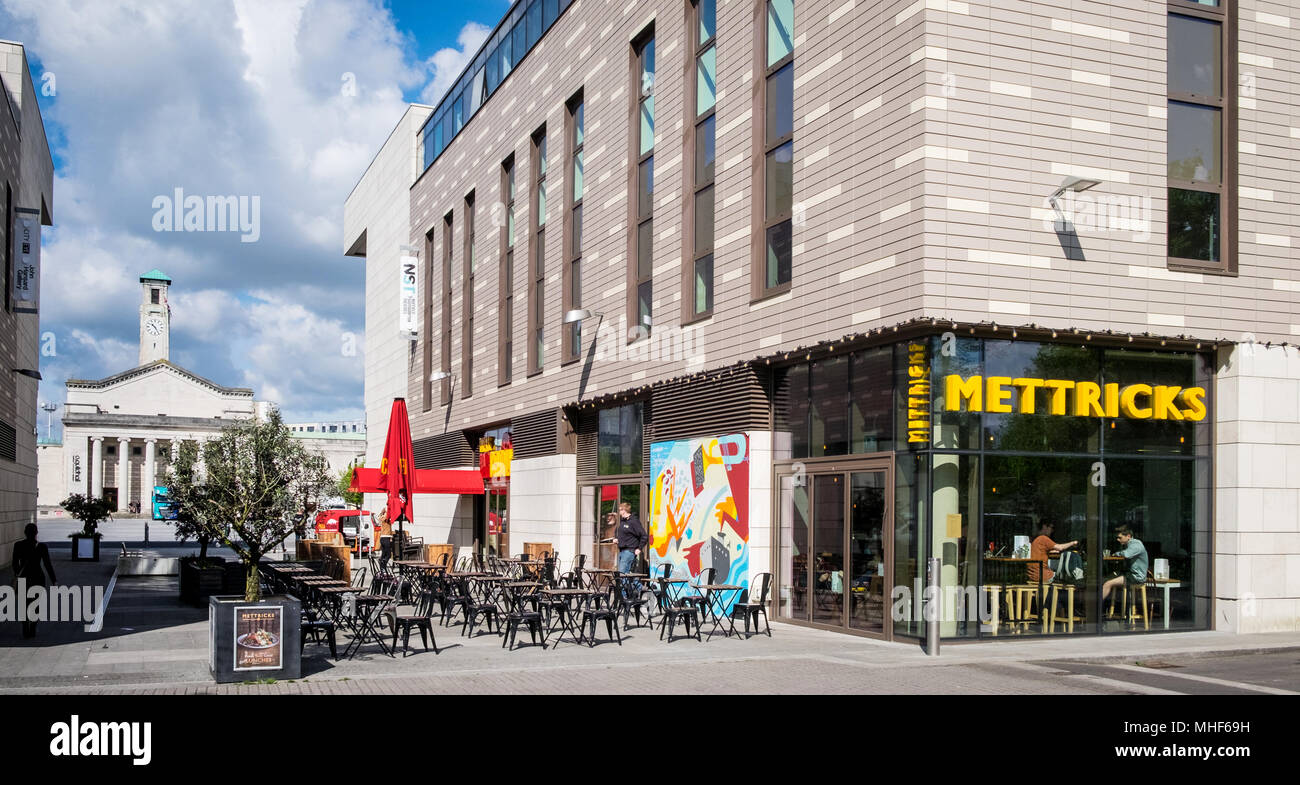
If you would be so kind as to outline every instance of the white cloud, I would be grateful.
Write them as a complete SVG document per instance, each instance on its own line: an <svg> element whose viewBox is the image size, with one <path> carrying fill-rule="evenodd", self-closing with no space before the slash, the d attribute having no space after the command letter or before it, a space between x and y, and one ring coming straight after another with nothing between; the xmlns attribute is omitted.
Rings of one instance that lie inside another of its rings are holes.
<svg viewBox="0 0 1300 785"><path fill-rule="evenodd" d="M425 62L432 73L432 78L421 93L420 101L429 105L436 105L464 69L468 62L491 33L491 28L475 22L469 22L461 30L457 38L458 48L445 48L438 51Z"/></svg>

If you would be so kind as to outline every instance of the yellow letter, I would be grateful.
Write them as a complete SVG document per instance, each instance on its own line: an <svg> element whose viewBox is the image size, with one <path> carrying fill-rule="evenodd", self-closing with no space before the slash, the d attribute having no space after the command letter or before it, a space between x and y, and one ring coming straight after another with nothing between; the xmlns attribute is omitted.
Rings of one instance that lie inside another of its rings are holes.
<svg viewBox="0 0 1300 785"><path fill-rule="evenodd" d="M1099 385L1093 382L1078 382L1075 387L1074 416L1092 416L1101 417L1105 416L1099 402L1101 394L1101 389Z"/></svg>
<svg viewBox="0 0 1300 785"><path fill-rule="evenodd" d="M1181 411L1174 405L1177 397L1181 391L1181 387L1175 386L1162 386L1154 387L1153 402L1154 418L1163 420L1167 419L1180 420L1184 419Z"/></svg>
<svg viewBox="0 0 1300 785"><path fill-rule="evenodd" d="M985 398L985 411L992 413L1012 413L1012 408L1009 402L1013 392L1005 388L1013 382L1010 377L986 377L987 392Z"/></svg>
<svg viewBox="0 0 1300 785"><path fill-rule="evenodd" d="M1035 402L1037 389L1043 386L1043 381L1038 379L1024 378L1017 378L1011 384L1021 389L1019 404L1019 413L1024 414L1035 414Z"/></svg>
<svg viewBox="0 0 1300 785"><path fill-rule="evenodd" d="M961 411L961 399L969 399L967 410L974 412L983 411L982 396L982 376L972 376L969 380L963 381L960 375L953 374L946 377L945 382L945 407L947 411Z"/></svg>
<svg viewBox="0 0 1300 785"><path fill-rule="evenodd" d="M1062 380L1044 380L1044 386L1052 392L1049 407L1050 414L1055 415L1065 415L1067 412L1065 391L1072 389L1075 385L1074 381Z"/></svg>
<svg viewBox="0 0 1300 785"><path fill-rule="evenodd" d="M1110 418L1117 418L1119 415L1119 385L1116 383L1109 383L1104 385L1104 401L1105 417Z"/></svg>
<svg viewBox="0 0 1300 785"><path fill-rule="evenodd" d="M1188 408L1182 412L1186 420L1197 422L1203 421L1207 413L1207 408L1204 401L1205 392L1204 388L1194 387L1183 389L1181 397L1183 402Z"/></svg>
<svg viewBox="0 0 1300 785"><path fill-rule="evenodd" d="M1144 384L1134 384L1126 387L1121 391L1120 410L1125 417L1133 419L1150 419L1153 411L1148 407L1139 408L1136 403L1136 395L1152 396L1152 386Z"/></svg>

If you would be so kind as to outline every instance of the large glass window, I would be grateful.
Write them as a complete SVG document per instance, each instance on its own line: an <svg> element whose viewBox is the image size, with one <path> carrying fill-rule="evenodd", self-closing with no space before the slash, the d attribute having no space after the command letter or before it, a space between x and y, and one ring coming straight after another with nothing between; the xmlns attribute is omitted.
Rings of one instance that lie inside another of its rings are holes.
<svg viewBox="0 0 1300 785"><path fill-rule="evenodd" d="M529 318L528 369L530 375L541 372L544 366L545 344L545 269L547 148L546 129L545 125L532 136L533 203L529 275Z"/></svg>
<svg viewBox="0 0 1300 785"><path fill-rule="evenodd" d="M464 238L462 269L462 329L461 352L462 356L461 381L461 392L463 399L472 396L473 372L474 317L475 313L474 298L476 272L474 239L475 231L475 201L473 191L465 199Z"/></svg>
<svg viewBox="0 0 1300 785"><path fill-rule="evenodd" d="M873 453L892 450L893 352L888 346L779 369L773 375L776 413L776 454L778 459Z"/></svg>
<svg viewBox="0 0 1300 785"><path fill-rule="evenodd" d="M567 195L568 219L567 225L568 241L563 278L563 312L579 308L582 300L581 290L582 278L582 221L584 186L584 170L585 110L582 92L568 101L567 130L572 188ZM580 321L565 325L563 355L567 362L578 359L582 342Z"/></svg>
<svg viewBox="0 0 1300 785"><path fill-rule="evenodd" d="M637 198L631 207L635 229L632 239L634 255L629 264L629 284L634 296L629 303L629 341L648 335L651 329L653 306L653 231L654 133L655 41L652 27L634 43L633 89L636 103L637 131L634 135L634 149L637 165Z"/></svg>
<svg viewBox="0 0 1300 785"><path fill-rule="evenodd" d="M500 193L505 212L505 224L502 228L500 238L499 306L498 365L498 385L508 384L512 381L513 357L513 309L515 226L515 167L513 155L502 164Z"/></svg>
<svg viewBox="0 0 1300 785"><path fill-rule="evenodd" d="M793 150L794 0L767 0L766 9L764 110L762 132L764 163L763 236L760 272L762 284L755 292L760 295L781 291L792 281Z"/></svg>
<svg viewBox="0 0 1300 785"><path fill-rule="evenodd" d="M642 404L635 403L623 406L603 409L599 412L598 433L598 472L602 475L642 474L643 455Z"/></svg>
<svg viewBox="0 0 1300 785"><path fill-rule="evenodd" d="M713 260L715 229L714 213L715 209L714 162L716 151L716 6L716 0L697 0L691 7L692 20L688 20L688 29L693 30L696 65L694 70L695 98L693 109L688 109L688 122L693 124L694 167L690 171L694 201L692 220L694 229L687 241L692 272L685 278L688 287L684 293L687 305L683 314L688 318L698 318L711 314L713 307Z"/></svg>
<svg viewBox="0 0 1300 785"><path fill-rule="evenodd" d="M1233 41L1225 41L1226 14L1235 13L1235 8L1171 0L1167 27L1168 95L1167 129L1168 219L1167 244L1170 265L1212 272L1235 272L1235 259L1231 258L1231 233L1223 228L1235 219L1236 143L1231 139L1236 97L1235 75L1236 67Z"/></svg>

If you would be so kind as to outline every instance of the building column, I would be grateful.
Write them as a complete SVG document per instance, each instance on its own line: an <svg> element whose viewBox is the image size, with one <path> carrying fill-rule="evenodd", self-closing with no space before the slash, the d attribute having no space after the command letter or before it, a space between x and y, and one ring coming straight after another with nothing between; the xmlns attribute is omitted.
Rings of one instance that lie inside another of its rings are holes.
<svg viewBox="0 0 1300 785"><path fill-rule="evenodd" d="M130 439L126 437L118 437L118 493L117 512L124 512L128 511L130 483L130 468L129 461Z"/></svg>
<svg viewBox="0 0 1300 785"><path fill-rule="evenodd" d="M90 482L90 495L96 498L102 498L103 492L104 465L103 458L103 437L92 437L92 454L90 464L87 468Z"/></svg>
<svg viewBox="0 0 1300 785"><path fill-rule="evenodd" d="M152 499L153 489L156 484L156 465L155 461L156 439L150 438L145 440L144 463L142 474L141 503L141 512L152 516Z"/></svg>

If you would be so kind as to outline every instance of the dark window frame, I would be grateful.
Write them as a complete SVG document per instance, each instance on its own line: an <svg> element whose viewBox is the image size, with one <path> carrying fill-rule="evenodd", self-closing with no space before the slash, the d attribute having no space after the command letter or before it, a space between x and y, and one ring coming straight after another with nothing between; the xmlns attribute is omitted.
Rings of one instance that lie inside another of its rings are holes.
<svg viewBox="0 0 1300 785"><path fill-rule="evenodd" d="M547 156L546 126L544 125L533 133L531 140L531 163L529 265L528 299L529 303L528 326L528 376L541 374L544 369L544 321L541 317L545 296L545 222L539 222L540 212L540 195L546 184L544 166Z"/></svg>
<svg viewBox="0 0 1300 785"><path fill-rule="evenodd" d="M472 394L474 315L475 311L474 294L476 263L474 255L475 209L475 193L471 190L464 199L463 234L461 335L461 399L470 398Z"/></svg>
<svg viewBox="0 0 1300 785"><path fill-rule="evenodd" d="M641 153L640 124L640 113L646 98L656 95L653 83L648 97L644 95L641 84L646 50L655 43L655 29L653 21L632 40L630 49L629 102L630 123L629 150L632 165L629 172L628 227L629 225L626 310L628 329L626 341L629 345L649 336L653 329L654 316L653 297L654 219L653 200L654 158L655 150L653 142L645 153ZM640 276L640 236L645 226L651 237L649 275ZM640 202L640 173L643 165L648 167L652 185L647 209L642 212ZM639 307L639 294L641 286L650 285L649 324L643 324ZM657 80L658 61L656 48L655 79Z"/></svg>
<svg viewBox="0 0 1300 785"><path fill-rule="evenodd" d="M687 21L689 48L694 57L685 58L687 94L684 100L685 127L683 142L683 159L685 191L692 197L684 200L683 219L683 258L688 261L683 274L681 294L682 301L681 318L683 325L706 320L713 316L716 278L714 274L717 212L716 160L714 164L714 176L706 180L696 181L695 163L698 144L704 125L712 120L714 124L714 147L716 159L716 93L713 105L703 113L698 113L699 65L703 56L711 49L715 49L715 80L716 76L716 51L718 43L716 8L713 35L706 41L699 41L700 19L700 0L687 0ZM715 232L706 249L696 247L696 207L700 194L711 187L714 195L713 217ZM695 307L695 278L698 265L705 257L713 257L710 270L709 303L706 309L697 311Z"/></svg>
<svg viewBox="0 0 1300 785"><path fill-rule="evenodd" d="M1220 152L1221 176L1218 185L1208 182L1167 179L1166 198L1166 218L1170 207L1169 191L1173 189L1218 194L1220 215L1219 258L1217 262L1167 256L1167 267L1172 270L1233 276L1238 275L1238 130L1238 75L1237 2L1228 2L1215 6L1205 6L1185 0L1167 0L1167 17L1176 15L1218 22L1220 26L1221 87L1222 95L1217 97L1174 92L1167 87L1167 103L1177 102L1221 110ZM1168 222L1165 241L1168 254Z"/></svg>
<svg viewBox="0 0 1300 785"><path fill-rule="evenodd" d="M424 276L423 295L424 299L423 340L422 409L426 412L431 411L433 398L431 375L433 371L433 328L435 311L433 295L433 279L436 237L436 229L431 228L425 233L424 254Z"/></svg>
<svg viewBox="0 0 1300 785"><path fill-rule="evenodd" d="M575 194L577 163L585 148L585 107L583 90L579 89L566 103L565 121L566 159L568 166L569 185L565 189L565 206L563 230L564 240L564 265L562 271L562 315L581 307L582 223L583 197ZM581 321L565 325L562 318L562 365L579 360L581 345ZM583 135L583 141L577 138L580 111ZM584 157L584 195L586 186Z"/></svg>
<svg viewBox="0 0 1300 785"><path fill-rule="evenodd" d="M796 52L794 46L786 56L770 66L767 65L767 14L770 0L757 0L754 6L754 72L756 80L753 89L753 161L751 174L753 186L751 237L751 302L757 302L786 293L792 289L794 261L791 250L791 280L767 287L767 232L771 228L792 220L793 210L783 212L769 220L766 215L767 154L794 140L793 123L790 132L768 143L767 138L767 101L768 83L773 76L794 61Z"/></svg>
<svg viewBox="0 0 1300 785"><path fill-rule="evenodd" d="M453 236L453 211L448 211L443 220L442 269L441 351L440 370L445 374L451 374L452 330L452 274L453 252L452 248ZM445 376L440 383L440 402L443 407L451 404L451 393L450 376Z"/></svg>
<svg viewBox="0 0 1300 785"><path fill-rule="evenodd" d="M508 385L512 382L513 362L513 280L514 247L510 233L515 207L515 159L512 153L502 164L500 186L501 202L504 206L502 225L499 231L500 265L498 280L498 386Z"/></svg>

